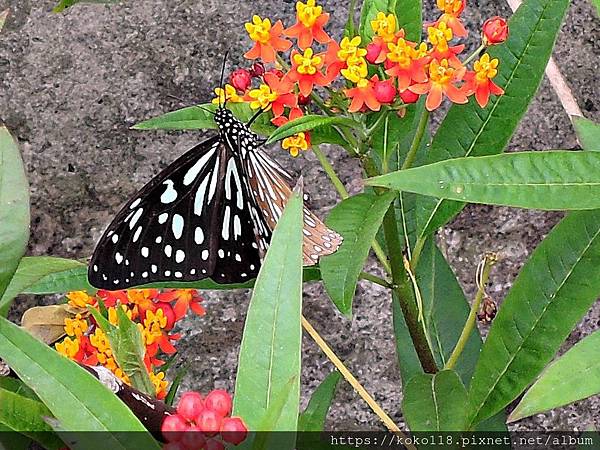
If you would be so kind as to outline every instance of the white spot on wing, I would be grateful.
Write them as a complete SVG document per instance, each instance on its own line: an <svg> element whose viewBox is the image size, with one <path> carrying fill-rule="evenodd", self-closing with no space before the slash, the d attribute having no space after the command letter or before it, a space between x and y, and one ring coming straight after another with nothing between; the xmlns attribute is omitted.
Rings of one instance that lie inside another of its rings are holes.
<svg viewBox="0 0 600 450"><path fill-rule="evenodd" d="M183 233L184 225L184 220L182 216L178 214L174 214L174 215L172 219L172 230L173 234L176 239L180 239Z"/></svg>
<svg viewBox="0 0 600 450"><path fill-rule="evenodd" d="M177 263L181 263L185 258L185 253L184 251L179 249L180 250L177 250L175 255L175 259Z"/></svg>
<svg viewBox="0 0 600 450"><path fill-rule="evenodd" d="M200 172L205 166L208 160L211 158L215 151L215 148L213 148L202 156L187 172L184 177L183 184L186 186L191 185Z"/></svg>
<svg viewBox="0 0 600 450"><path fill-rule="evenodd" d="M174 188L174 182L171 180L166 180L167 181L163 182L167 187L164 193L160 196L161 203L166 204L171 203L176 200L177 196L177 192Z"/></svg>
<svg viewBox="0 0 600 450"><path fill-rule="evenodd" d="M146 258L149 256L149 251L148 247L142 247L141 250L141 255Z"/></svg>
<svg viewBox="0 0 600 450"><path fill-rule="evenodd" d="M168 213L163 213L159 215L158 220L159 224L163 224L167 221L169 216Z"/></svg>
<svg viewBox="0 0 600 450"><path fill-rule="evenodd" d="M204 234L201 227L197 227L195 228L194 239L196 243L196 244L201 245L204 240Z"/></svg>
<svg viewBox="0 0 600 450"><path fill-rule="evenodd" d="M201 256L202 260L206 260L205 261L209 258L209 251L207 250L203 250Z"/></svg>
<svg viewBox="0 0 600 450"><path fill-rule="evenodd" d="M164 252L167 257L171 257L172 253L172 247L170 245L166 245L164 248Z"/></svg>
<svg viewBox="0 0 600 450"><path fill-rule="evenodd" d="M222 235L223 239L228 240L229 240L230 217L230 207L227 205L225 209L223 221L222 226Z"/></svg>

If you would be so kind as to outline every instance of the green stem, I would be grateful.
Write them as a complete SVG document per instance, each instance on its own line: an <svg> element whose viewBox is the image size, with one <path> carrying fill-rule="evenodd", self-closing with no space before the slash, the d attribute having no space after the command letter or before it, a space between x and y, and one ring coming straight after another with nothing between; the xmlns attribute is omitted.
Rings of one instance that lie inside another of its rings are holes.
<svg viewBox="0 0 600 450"><path fill-rule="evenodd" d="M463 63L461 63L465 66L470 62L476 57L478 56L480 52L484 50L486 47L485 43L482 43Z"/></svg>
<svg viewBox="0 0 600 450"><path fill-rule="evenodd" d="M348 11L348 16L346 28L348 31L348 36L352 38L355 34L355 30L354 15L357 0L350 0L350 3Z"/></svg>
<svg viewBox="0 0 600 450"><path fill-rule="evenodd" d="M416 303L414 291L404 266L403 260L402 245L400 241L397 226L397 221L394 204L392 204L386 213L383 223L383 229L389 252L392 272L392 280L394 284L394 288L408 329L415 349L423 369L427 373L436 373L438 370L433 354L423 327L419 320L419 311Z"/></svg>
<svg viewBox="0 0 600 450"><path fill-rule="evenodd" d="M416 270L417 265L426 240L426 236L420 236L417 240L413 249L410 261L410 267L414 270Z"/></svg>
<svg viewBox="0 0 600 450"><path fill-rule="evenodd" d="M407 169L411 167L414 161L417 152L421 144L422 139L426 130L429 117L429 111L425 108L424 108L418 123L417 128L410 147L405 160L401 167L401 171Z"/></svg>
<svg viewBox="0 0 600 450"><path fill-rule="evenodd" d="M349 194L345 187L337 175L334 169L318 145L313 145L312 148L313 151L326 173L329 177L332 183L343 200L349 197Z"/></svg>
<svg viewBox="0 0 600 450"><path fill-rule="evenodd" d="M387 288L391 288L392 286L388 281L372 274L365 272L361 272L359 278L362 279L367 280L379 285Z"/></svg>
<svg viewBox="0 0 600 450"><path fill-rule="evenodd" d="M452 369L461 355L468 340L475 326L476 318L482 300L485 294L485 286L488 280L491 268L496 261L495 255L491 254L486 254L482 263L481 273L478 277L478 289L467 319L456 345L450 357L446 363L444 369Z"/></svg>

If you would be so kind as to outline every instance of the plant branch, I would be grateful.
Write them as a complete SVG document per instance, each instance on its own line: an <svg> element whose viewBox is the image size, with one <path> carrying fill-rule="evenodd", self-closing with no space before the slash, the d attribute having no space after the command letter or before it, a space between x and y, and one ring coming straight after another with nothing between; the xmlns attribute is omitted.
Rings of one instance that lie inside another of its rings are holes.
<svg viewBox="0 0 600 450"><path fill-rule="evenodd" d="M491 253L486 253L483 259L478 266L477 273L477 281L478 289L467 319L460 336L454 349L444 368L447 369L452 369L461 355L468 340L475 326L476 318L481 302L485 294L485 286L488 280L491 268L497 260L496 254Z"/></svg>
<svg viewBox="0 0 600 450"><path fill-rule="evenodd" d="M426 373L436 373L438 368L424 330L424 326L419 322L419 310L415 301L415 294L404 266L402 247L399 237L394 203L392 204L384 216L383 227L385 237L388 247L392 272L392 278L399 303L414 346L422 367Z"/></svg>
<svg viewBox="0 0 600 450"><path fill-rule="evenodd" d="M465 66L470 62L476 57L478 56L480 52L486 48L486 47L485 43L482 43L463 63L461 63Z"/></svg>
<svg viewBox="0 0 600 450"><path fill-rule="evenodd" d="M387 280L366 272L361 272L359 276L360 279L363 279L387 288L391 288L392 284L387 281Z"/></svg>
<svg viewBox="0 0 600 450"><path fill-rule="evenodd" d="M382 421L390 431L403 435L400 429L393 421L383 410L343 363L304 316L302 316L302 326L346 380L369 406ZM414 449L414 446L410 448Z"/></svg>
<svg viewBox="0 0 600 450"><path fill-rule="evenodd" d="M418 150L421 144L422 139L426 129L429 117L429 111L425 108L424 108L419 120L415 134L405 160L401 166L401 170L409 169L412 165L416 156Z"/></svg>

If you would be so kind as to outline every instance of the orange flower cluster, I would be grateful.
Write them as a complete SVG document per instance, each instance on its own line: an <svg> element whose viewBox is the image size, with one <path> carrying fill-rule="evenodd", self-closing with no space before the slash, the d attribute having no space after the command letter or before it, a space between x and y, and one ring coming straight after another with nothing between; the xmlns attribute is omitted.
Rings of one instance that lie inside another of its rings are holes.
<svg viewBox="0 0 600 450"><path fill-rule="evenodd" d="M487 104L490 94L501 95L504 91L491 80L497 75L498 60L484 54L469 71L459 58L465 45L453 45L452 40L468 35L460 17L465 7L466 0L435 0L441 15L436 21L426 25L426 41L418 43L405 39L405 30L399 28L396 15L381 12L369 23L374 37L368 42L362 42L361 36L345 37L338 43L330 37L324 29L330 17L314 0L296 2L296 23L287 29L281 21L274 22L256 15L245 26L253 46L244 56L251 60L258 60L250 70L236 69L226 86L215 90L217 97L213 102L248 102L252 108L272 112L272 122L278 126L303 115L309 107L310 97L316 87L329 87L337 78L345 80L345 101L331 98L326 104L336 109L353 113L358 112L379 111L384 104L403 112L403 105L417 101L420 95L426 95L426 108L431 111L439 107L444 97L455 103L466 103L469 96L474 95L481 108ZM483 32L483 44L488 45L498 44L507 38L508 28L502 18L492 18L486 22ZM285 139L281 145L294 156L310 147L310 133L304 132ZM258 86L252 86L252 79L258 79ZM266 70L265 65L275 66Z"/></svg>
<svg viewBox="0 0 600 450"><path fill-rule="evenodd" d="M158 369L164 364L163 355L172 355L177 351L172 342L179 340L180 335L172 332L174 325L186 315L189 309L199 315L204 315L205 311L201 304L202 299L194 289L169 289L161 291L154 289L131 289L133 290L112 291L100 290L93 297L82 291L71 292L66 295L69 305L84 311L88 306L99 309L101 301L108 312L108 319L111 324L118 325L117 308L121 308L132 321L136 323L141 333L145 347L144 362L150 378L155 387L156 398L162 399L166 396L168 383L165 379L165 373ZM92 315L83 312L74 318L66 318L64 325L66 337L55 345L56 350L63 355L82 364L92 366L101 365L107 368L126 383L130 384L129 378L117 364L107 336L97 324Z"/></svg>

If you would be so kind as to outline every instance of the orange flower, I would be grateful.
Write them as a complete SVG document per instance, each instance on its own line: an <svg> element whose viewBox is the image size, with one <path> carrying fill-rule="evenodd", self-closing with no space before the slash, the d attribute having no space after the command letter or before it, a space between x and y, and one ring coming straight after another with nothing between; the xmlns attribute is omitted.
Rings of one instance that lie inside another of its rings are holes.
<svg viewBox="0 0 600 450"><path fill-rule="evenodd" d="M320 69L324 66L325 59L322 54L314 54L312 48L307 48L303 54L293 50L291 56L292 67L286 77L290 81L298 83L300 93L304 96L309 96L315 85L321 86L325 86L331 83L334 78L334 74L329 70L325 76Z"/></svg>
<svg viewBox="0 0 600 450"><path fill-rule="evenodd" d="M437 0L438 9L442 11L443 13L439 19L431 25L437 26L441 23L445 23L453 32L456 37L467 37L468 32L459 18L464 9L466 4L466 0Z"/></svg>
<svg viewBox="0 0 600 450"><path fill-rule="evenodd" d="M303 111L299 108L295 107L290 110L290 111L287 118L283 115L273 118L271 122L278 127L282 126L290 121L297 119L303 116L304 115Z"/></svg>
<svg viewBox="0 0 600 450"><path fill-rule="evenodd" d="M307 0L305 4L300 1L296 2L297 21L293 26L285 30L285 36L297 38L300 49L304 50L310 47L314 39L321 44L328 43L331 39L323 29L329 18L329 14L322 12L322 6L317 6L314 0Z"/></svg>
<svg viewBox="0 0 600 450"><path fill-rule="evenodd" d="M283 32L283 25L281 21L277 21L272 27L270 19L261 19L259 15L254 15L251 22L245 24L245 27L250 37L255 43L252 49L243 55L248 59L255 59L259 58L266 63L270 63L275 61L277 52L286 51L291 47L292 43L289 41L280 37Z"/></svg>
<svg viewBox="0 0 600 450"><path fill-rule="evenodd" d="M308 132L300 132L283 140L281 145L283 149L288 151L292 157L297 157L301 151L305 151L309 149L311 145L310 142L310 136Z"/></svg>
<svg viewBox="0 0 600 450"><path fill-rule="evenodd" d="M126 291L128 300L133 304L137 306L140 314L143 319L147 310L155 311L156 305L154 301L160 292L156 289L131 289Z"/></svg>
<svg viewBox="0 0 600 450"><path fill-rule="evenodd" d="M477 102L482 108L486 106L489 100L490 94L501 95L504 93L503 89L496 85L492 80L497 74L497 68L499 62L497 58L491 59L489 54L485 53L479 60L474 63L474 72L467 72L464 77L466 82L464 88L469 95L474 93Z"/></svg>
<svg viewBox="0 0 600 450"><path fill-rule="evenodd" d="M400 92L405 91L412 82L423 83L427 81L427 77L425 67L431 58L426 55L427 47L425 43L421 43L418 48L414 43L401 38L395 43L388 43L388 50L387 59L388 63L386 73L398 79L398 88Z"/></svg>
<svg viewBox="0 0 600 450"><path fill-rule="evenodd" d="M297 106L297 98L293 91L293 83L285 77L281 79L275 74L271 72L266 72L263 76L264 83L258 89L254 89L249 92L246 99L249 102L252 109L257 109L261 108L266 111L272 109L275 118L282 115L286 106L293 108Z"/></svg>
<svg viewBox="0 0 600 450"><path fill-rule="evenodd" d="M150 379L153 384L155 388L155 392L156 398L160 400L165 398L167 394L167 390L168 382L164 380L165 376L165 372L160 372L156 373L150 372L149 375Z"/></svg>
<svg viewBox="0 0 600 450"><path fill-rule="evenodd" d="M433 59L429 66L429 79L426 83L414 84L408 89L417 94L423 94L428 93L426 104L427 110L431 111L439 107L445 94L452 102L462 104L468 101L467 94L461 89L455 86L454 83L461 81L467 69L462 64L444 59L440 61Z"/></svg>
<svg viewBox="0 0 600 450"><path fill-rule="evenodd" d="M74 291L66 293L66 297L69 305L77 308L81 308L85 309L89 305L95 305L98 300L94 297L89 295L84 291Z"/></svg>
<svg viewBox="0 0 600 450"><path fill-rule="evenodd" d="M167 303L176 302L173 308L175 315L175 320L178 321L187 314L188 309L191 309L197 315L205 315L205 309L200 304L203 300L202 298L195 289L172 289L170 290L166 290L157 296L158 301Z"/></svg>
<svg viewBox="0 0 600 450"><path fill-rule="evenodd" d="M102 300L106 307L114 307L117 303L124 304L128 304L129 302L127 295L127 291L123 290L117 291L99 290L97 293L98 297Z"/></svg>
<svg viewBox="0 0 600 450"><path fill-rule="evenodd" d="M359 81L354 88L346 89L344 91L347 97L352 100L348 112L356 112L360 111L365 107L373 111L379 111L381 106L380 102L377 100L374 89L374 83L379 81L378 75L374 75L370 80L364 78Z"/></svg>
<svg viewBox="0 0 600 450"><path fill-rule="evenodd" d="M431 57L438 60L447 59L458 63L459 61L456 55L462 52L464 48L463 44L455 46L449 46L449 42L453 39L453 31L446 23L440 22L439 24L427 27L428 37L428 41L432 44L433 48L430 53Z"/></svg>

